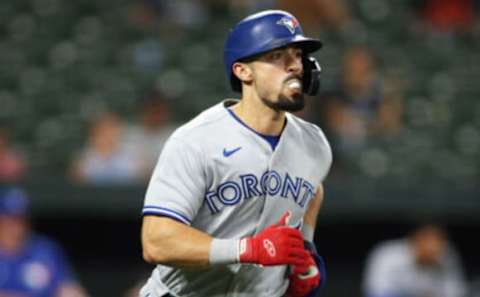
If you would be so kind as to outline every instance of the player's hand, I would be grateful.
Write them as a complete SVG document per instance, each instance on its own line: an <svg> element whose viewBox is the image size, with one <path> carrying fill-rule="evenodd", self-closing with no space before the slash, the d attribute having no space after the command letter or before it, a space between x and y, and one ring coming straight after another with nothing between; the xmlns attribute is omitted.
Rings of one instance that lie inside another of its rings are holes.
<svg viewBox="0 0 480 297"><path fill-rule="evenodd" d="M286 226L291 212L286 212L277 224L271 225L255 236L241 239L239 243L239 257L241 263L253 263L267 266L276 265L296 265L303 266L307 265L306 259L309 257L309 252L304 249L303 236L299 230Z"/></svg>
<svg viewBox="0 0 480 297"><path fill-rule="evenodd" d="M289 278L290 282L287 291L287 297L303 297L310 293L314 289L319 286L321 277L320 272L311 253L308 252L307 264L303 266L298 265L294 267L292 272Z"/></svg>

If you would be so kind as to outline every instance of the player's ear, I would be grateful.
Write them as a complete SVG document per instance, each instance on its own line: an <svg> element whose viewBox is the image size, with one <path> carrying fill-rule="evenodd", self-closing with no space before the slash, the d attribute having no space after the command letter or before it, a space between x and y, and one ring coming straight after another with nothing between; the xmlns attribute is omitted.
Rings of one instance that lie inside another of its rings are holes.
<svg viewBox="0 0 480 297"><path fill-rule="evenodd" d="M246 63L238 62L237 62L232 65L232 71L235 76L242 82L246 83L250 83L253 79L253 72L251 66Z"/></svg>

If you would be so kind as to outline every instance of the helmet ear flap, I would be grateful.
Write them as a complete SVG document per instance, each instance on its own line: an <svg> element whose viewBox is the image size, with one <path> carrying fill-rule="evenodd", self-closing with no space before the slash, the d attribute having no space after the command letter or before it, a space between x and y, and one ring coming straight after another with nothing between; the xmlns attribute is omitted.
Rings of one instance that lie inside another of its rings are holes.
<svg viewBox="0 0 480 297"><path fill-rule="evenodd" d="M312 96L317 94L320 87L320 79L321 67L318 62L314 57L308 56L305 55L302 59L303 66L304 70L303 81L303 92L308 95Z"/></svg>

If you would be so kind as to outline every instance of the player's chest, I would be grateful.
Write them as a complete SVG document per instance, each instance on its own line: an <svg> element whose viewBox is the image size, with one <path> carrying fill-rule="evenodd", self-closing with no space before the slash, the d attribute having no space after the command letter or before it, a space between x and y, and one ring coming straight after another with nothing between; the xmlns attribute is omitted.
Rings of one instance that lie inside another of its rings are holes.
<svg viewBox="0 0 480 297"><path fill-rule="evenodd" d="M307 154L297 149L291 152L292 147L278 145L274 151L270 147L259 145L232 145L216 148L220 153L211 155L207 169L208 191L206 196L208 201L216 199L227 205L235 205L246 199L262 197L283 197L285 201L290 201L303 207L309 198L315 191L318 175L315 163Z"/></svg>
<svg viewBox="0 0 480 297"><path fill-rule="evenodd" d="M292 176L296 176L310 179L315 176L318 166L315 166L316 161L306 151L299 148L294 148L287 144L280 143L274 150L268 144L256 143L240 144L242 143L230 143L223 145L219 145L212 151L215 152L208 157L207 173L209 177L211 184L216 184L223 181L244 175L261 175L268 171L287 173Z"/></svg>
<svg viewBox="0 0 480 297"><path fill-rule="evenodd" d="M277 146L275 152L271 148L260 145L255 146L235 145L220 146L216 149L217 153L209 156L207 168L207 190L205 194L203 214L206 218L217 217L221 215L231 215L240 225L249 223L241 220L245 218L256 218L254 226L260 226L271 223L270 217L276 219L287 210L291 211L295 223L299 222L309 202L314 196L318 181L318 174L315 169L315 161L304 151L290 147Z"/></svg>

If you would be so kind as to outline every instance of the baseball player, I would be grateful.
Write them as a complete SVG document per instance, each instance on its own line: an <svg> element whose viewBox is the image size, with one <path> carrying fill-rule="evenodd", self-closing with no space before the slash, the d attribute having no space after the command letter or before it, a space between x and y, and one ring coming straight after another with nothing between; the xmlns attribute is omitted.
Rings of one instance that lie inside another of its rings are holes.
<svg viewBox="0 0 480 297"><path fill-rule="evenodd" d="M53 240L32 230L30 216L30 200L24 190L20 188L7 186L0 186L0 297L89 297L79 283L62 248Z"/></svg>
<svg viewBox="0 0 480 297"><path fill-rule="evenodd" d="M313 95L318 87L320 67L314 58L308 55L321 47L320 41L305 37L297 19L286 11L270 10L254 14L242 20L231 31L224 47L224 60L227 74L233 90L241 93L241 100L227 99L208 109L174 132L164 147L147 189L143 210L142 243L145 261L158 264L140 293L141 297L173 296L177 297L246 296L291 297L314 296L325 279L324 265L312 245L317 215L323 199L322 182L329 170L332 159L330 147L320 128L304 121L289 112L302 110L304 103L304 93Z"/></svg>

